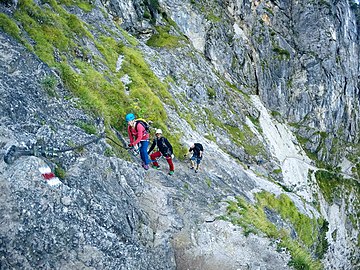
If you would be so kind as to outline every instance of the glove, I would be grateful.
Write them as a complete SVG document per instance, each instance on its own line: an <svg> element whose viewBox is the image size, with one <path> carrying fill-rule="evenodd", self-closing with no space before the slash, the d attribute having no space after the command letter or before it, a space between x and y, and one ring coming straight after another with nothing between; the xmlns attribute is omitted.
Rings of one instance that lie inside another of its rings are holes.
<svg viewBox="0 0 360 270"><path fill-rule="evenodd" d="M130 142L128 145L128 147L132 147L133 146Z"/></svg>
<svg viewBox="0 0 360 270"><path fill-rule="evenodd" d="M174 154L171 154L171 158L174 159Z"/></svg>
<svg viewBox="0 0 360 270"><path fill-rule="evenodd" d="M138 145L135 145L133 146L135 150L138 150Z"/></svg>

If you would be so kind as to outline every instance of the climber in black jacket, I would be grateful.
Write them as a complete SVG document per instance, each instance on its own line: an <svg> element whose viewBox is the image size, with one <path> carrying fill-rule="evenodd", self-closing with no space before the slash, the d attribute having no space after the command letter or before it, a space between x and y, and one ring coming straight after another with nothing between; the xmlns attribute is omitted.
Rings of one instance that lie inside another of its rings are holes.
<svg viewBox="0 0 360 270"><path fill-rule="evenodd" d="M169 175L175 174L174 173L174 165L172 161L172 157L173 151L172 145L169 142L165 137L162 137L162 132L161 128L156 130L155 138L148 152L150 155L151 162L153 162L153 168L158 169L160 167L157 161L158 157L164 156L169 165L169 170L170 168ZM153 150L156 145L158 147L158 151L154 152L155 153L150 154L152 150Z"/></svg>

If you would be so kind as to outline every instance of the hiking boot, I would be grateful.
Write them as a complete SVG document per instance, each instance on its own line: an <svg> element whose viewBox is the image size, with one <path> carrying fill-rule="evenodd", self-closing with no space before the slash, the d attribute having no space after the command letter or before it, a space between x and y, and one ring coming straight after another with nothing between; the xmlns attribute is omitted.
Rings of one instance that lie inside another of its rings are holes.
<svg viewBox="0 0 360 270"><path fill-rule="evenodd" d="M174 171L171 171L167 174L172 175L174 174Z"/></svg>
<svg viewBox="0 0 360 270"><path fill-rule="evenodd" d="M147 170L149 169L149 165L145 165L144 163L143 167L146 171Z"/></svg>
<svg viewBox="0 0 360 270"><path fill-rule="evenodd" d="M196 173L199 171L196 169L195 172Z"/></svg>
<svg viewBox="0 0 360 270"><path fill-rule="evenodd" d="M191 166L190 169L194 169L194 166Z"/></svg>
<svg viewBox="0 0 360 270"><path fill-rule="evenodd" d="M160 166L158 166L152 165L152 168L158 170L159 170Z"/></svg>

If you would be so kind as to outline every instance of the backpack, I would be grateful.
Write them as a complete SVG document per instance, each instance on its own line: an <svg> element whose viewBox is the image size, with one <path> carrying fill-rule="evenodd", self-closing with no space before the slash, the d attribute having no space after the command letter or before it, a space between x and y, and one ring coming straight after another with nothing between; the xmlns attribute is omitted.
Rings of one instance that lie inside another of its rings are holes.
<svg viewBox="0 0 360 270"><path fill-rule="evenodd" d="M150 133L150 126L148 122L143 119L136 119L135 129L137 132L137 125L140 124L144 127L146 132L149 133Z"/></svg>
<svg viewBox="0 0 360 270"><path fill-rule="evenodd" d="M195 144L195 148L196 148L200 151L204 151L203 147L201 143L195 143L194 146Z"/></svg>

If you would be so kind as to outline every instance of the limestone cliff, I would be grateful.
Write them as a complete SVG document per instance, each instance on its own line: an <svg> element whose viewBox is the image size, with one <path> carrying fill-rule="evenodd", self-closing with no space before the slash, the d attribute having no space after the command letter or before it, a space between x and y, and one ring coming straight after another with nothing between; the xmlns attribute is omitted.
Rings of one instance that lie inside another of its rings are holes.
<svg viewBox="0 0 360 270"><path fill-rule="evenodd" d="M133 0L60 1L4 0L0 2L0 167L2 192L0 196L0 269L283 269L355 269L360 266L359 237L359 110L359 5L352 1L259 1L233 0L219 1ZM139 158L126 151L125 113L130 112L153 121L152 130L161 127L175 148L175 174L169 177L165 160L160 160L161 170L142 170ZM191 142L201 142L206 148L200 171L196 173L189 168L189 161L183 155Z"/></svg>

